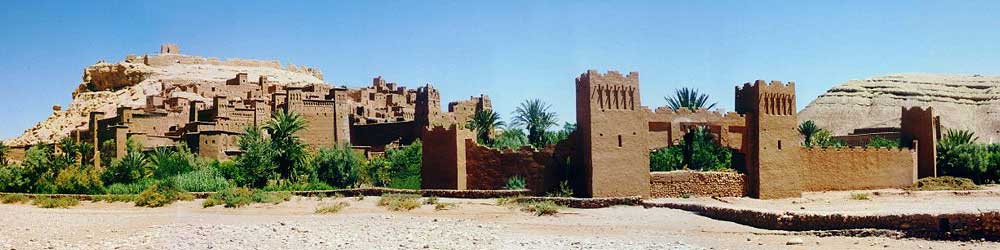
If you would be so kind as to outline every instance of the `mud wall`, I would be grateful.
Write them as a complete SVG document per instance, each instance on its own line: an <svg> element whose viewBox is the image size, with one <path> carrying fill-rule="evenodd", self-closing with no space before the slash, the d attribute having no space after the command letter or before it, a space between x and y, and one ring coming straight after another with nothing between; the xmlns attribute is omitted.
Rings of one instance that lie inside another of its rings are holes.
<svg viewBox="0 0 1000 250"><path fill-rule="evenodd" d="M515 150L497 150L478 145L473 139L465 140L467 172L467 188L475 190L492 190L503 189L509 179L518 175L526 180L526 188L537 194L543 194L558 185L560 179L558 173L553 165L553 154L554 148L550 146L537 151L528 147Z"/></svg>
<svg viewBox="0 0 1000 250"><path fill-rule="evenodd" d="M894 188L911 186L916 180L916 153L908 149L882 148L855 148L804 148L800 151L802 155L800 164L803 170L801 176L802 191L857 190L863 189Z"/></svg>
<svg viewBox="0 0 1000 250"><path fill-rule="evenodd" d="M673 198L687 196L718 197L742 197L747 195L747 178L744 174L733 172L708 172L686 171L672 171L668 172L650 172L650 193L652 198Z"/></svg>

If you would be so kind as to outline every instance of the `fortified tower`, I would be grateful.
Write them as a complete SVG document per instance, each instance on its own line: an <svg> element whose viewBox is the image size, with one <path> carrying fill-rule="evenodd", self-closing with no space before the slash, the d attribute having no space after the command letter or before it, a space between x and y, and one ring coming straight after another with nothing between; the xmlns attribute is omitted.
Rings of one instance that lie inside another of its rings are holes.
<svg viewBox="0 0 1000 250"><path fill-rule="evenodd" d="M757 80L753 84L747 83L742 87L737 86L735 90L736 104L736 111L746 116L746 137L743 141L743 148L746 153L746 161L749 183L749 196L763 199L792 197L799 197L802 191L800 161L800 136L796 129L798 121L795 109L795 92L794 81L784 84L779 81L773 81L767 84L762 80Z"/></svg>
<svg viewBox="0 0 1000 250"><path fill-rule="evenodd" d="M916 149L918 154L917 171L917 178L936 177L936 163L937 155L936 147L940 132L939 125L939 117L934 116L932 107L923 108L919 107L913 107L909 108L903 107L901 112L900 135L900 146L912 148Z"/></svg>
<svg viewBox="0 0 1000 250"><path fill-rule="evenodd" d="M647 137L649 124L645 118L649 110L641 106L639 91L639 76L637 72L632 72L625 76L613 70L603 74L595 70L589 70L576 79L576 104L579 141L579 157L583 171L581 193L585 196L596 197L649 196L649 167Z"/></svg>
<svg viewBox="0 0 1000 250"><path fill-rule="evenodd" d="M423 87L419 87L417 91L414 110L415 121L422 126L430 126L436 118L439 117L441 108L440 103L440 93L429 84L428 84Z"/></svg>

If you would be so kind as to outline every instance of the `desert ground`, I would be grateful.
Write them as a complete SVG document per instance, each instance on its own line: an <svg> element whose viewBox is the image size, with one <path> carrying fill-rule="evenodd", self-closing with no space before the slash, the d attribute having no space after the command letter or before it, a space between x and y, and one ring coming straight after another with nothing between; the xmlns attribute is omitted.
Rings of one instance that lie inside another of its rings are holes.
<svg viewBox="0 0 1000 250"><path fill-rule="evenodd" d="M83 202L78 206L67 209L43 209L26 204L0 205L0 248L5 249L1000 249L1000 242L962 242L886 237L820 237L813 233L764 230L704 217L685 211L665 208L617 207L598 209L563 209L555 216L538 216L512 208L495 205L494 199L439 199L458 204L449 210L437 211L429 204L411 211L394 212L375 205L379 197L353 198L334 198L294 197L291 201L278 204L258 204L243 208L201 207L202 200L182 201L160 208L140 208L128 203ZM345 201L351 206L332 214L315 214L317 206ZM838 204L847 199L838 193L809 196L803 198L827 197L823 204ZM878 204L882 198L877 196L867 202ZM893 198L888 198L886 205L895 206ZM778 201L774 204L791 203L794 201Z"/></svg>

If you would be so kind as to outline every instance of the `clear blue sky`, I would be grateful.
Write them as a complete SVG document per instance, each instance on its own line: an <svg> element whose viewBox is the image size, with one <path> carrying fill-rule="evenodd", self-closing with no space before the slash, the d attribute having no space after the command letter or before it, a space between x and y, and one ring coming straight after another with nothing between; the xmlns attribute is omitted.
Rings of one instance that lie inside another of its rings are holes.
<svg viewBox="0 0 1000 250"><path fill-rule="evenodd" d="M733 1L640 2L538 1L408 1L392 2L370 1L269 1L263 2L177 1L17 2L6 2L0 12L0 76L0 118L0 138L11 138L49 115L53 104L68 105L71 93L81 80L82 68L102 59L119 62L128 53L155 53L162 42L178 43L183 53L203 56L271 59L323 69L327 81L337 85L362 86L378 75L410 87L430 82L440 89L445 102L483 93L490 95L497 110L507 119L515 106L524 99L539 98L553 105L561 121L574 121L573 79L586 69L640 71L642 104L652 107L664 105L663 96L682 86L696 87L707 93L726 110L732 110L733 85L756 79L797 81L799 109L831 86L846 80L899 72L927 72L1000 75L1000 18L995 17L999 2L949 1L831 1L823 4L816 1Z"/></svg>

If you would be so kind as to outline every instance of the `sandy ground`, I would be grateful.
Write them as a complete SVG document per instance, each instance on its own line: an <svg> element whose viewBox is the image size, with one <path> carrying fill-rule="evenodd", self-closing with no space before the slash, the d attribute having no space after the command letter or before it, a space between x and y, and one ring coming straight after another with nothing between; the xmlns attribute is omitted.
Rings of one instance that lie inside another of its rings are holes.
<svg viewBox="0 0 1000 250"><path fill-rule="evenodd" d="M123 203L112 204L84 202L79 206L68 209L43 209L25 205L0 205L0 249L351 249L939 249L1000 249L1000 244L991 242L954 242L872 237L819 237L792 232L761 230L729 222L717 221L680 210L660 208L616 207L601 209L563 209L559 215L539 217L513 209L493 205L494 200L444 199L440 201L457 203L459 207L444 211L435 211L429 204L409 212L391 212L376 206L377 197L336 199L349 202L351 206L336 214L313 214L317 206L334 202L332 198L324 199L297 197L291 201L276 205L262 204L236 209L218 207L200 208L201 200L179 202L164 208L139 208ZM802 245L785 245L796 239L801 239Z"/></svg>
<svg viewBox="0 0 1000 250"><path fill-rule="evenodd" d="M686 199L655 199L650 202L696 203L715 206L759 210L759 211L809 213L816 214L880 215L899 214L933 214L956 213L973 213L993 211L1000 211L1000 186L991 186L981 190L957 193L952 191L931 191L907 192L896 189L892 189L865 191L848 191L816 192L804 193L801 198L770 200L761 200L749 198L738 198L734 197L718 198L701 197ZM851 199L854 193L868 193L868 200Z"/></svg>

